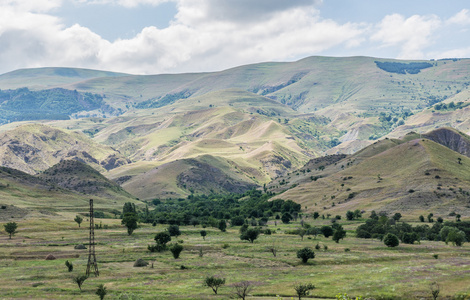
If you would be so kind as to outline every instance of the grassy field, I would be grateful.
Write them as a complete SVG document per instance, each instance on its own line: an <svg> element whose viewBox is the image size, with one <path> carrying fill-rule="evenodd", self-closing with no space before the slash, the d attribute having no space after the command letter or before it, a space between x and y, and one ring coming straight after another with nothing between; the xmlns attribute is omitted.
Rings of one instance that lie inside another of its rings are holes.
<svg viewBox="0 0 470 300"><path fill-rule="evenodd" d="M10 241L4 231L0 236L0 299L99 299L95 292L99 284L104 284L108 291L107 299L227 299L233 297L233 284L245 280L253 281L256 285L247 299L290 299L296 295L293 286L297 283L312 283L316 286L309 297L313 299L333 299L338 293L380 299L431 299L430 283L436 281L440 286L439 299L470 299L470 246L456 247L440 242L423 241L420 245L401 245L395 248L388 248L379 241L354 238L353 230L361 221L340 221L348 232L346 238L337 244L330 238L307 236L302 241L299 236L285 233L300 226L298 221L287 225L270 221L267 227L276 232L271 235L261 235L253 244L239 239L238 227L229 227L225 233L213 228L206 228L207 236L204 241L200 234L201 226L181 226L182 235L170 241L182 243L184 249L179 259L174 259L169 251L158 253L149 253L146 245L155 243L153 239L156 233L167 229L165 225L143 225L129 237L118 219L96 219L95 224L102 224L104 228L95 230L97 243L96 252L100 276L87 278L81 292L72 280L71 276L85 273L89 250L75 250L74 246L81 243L86 244L88 237L88 225L85 219L80 229L73 220L75 213L64 213L59 217L48 219L37 219L18 220L18 231ZM202 284L205 277L214 275L226 278L226 285L221 287L218 296ZM312 247L316 257L304 265L296 256L296 251L305 247ZM140 258L150 261L150 266L138 268L132 266ZM313 226L329 224L329 220L305 220ZM65 265L66 259L74 264L74 271L69 273ZM276 258L267 248L274 246L278 250ZM57 260L44 260L48 254L54 255ZM319 251L314 248L317 244L321 246Z"/></svg>

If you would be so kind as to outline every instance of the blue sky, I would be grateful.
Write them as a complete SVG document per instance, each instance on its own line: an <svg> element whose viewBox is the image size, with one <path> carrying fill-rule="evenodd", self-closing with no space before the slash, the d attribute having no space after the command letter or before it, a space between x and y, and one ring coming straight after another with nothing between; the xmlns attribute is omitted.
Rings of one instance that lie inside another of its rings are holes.
<svg viewBox="0 0 470 300"><path fill-rule="evenodd" d="M458 57L470 57L470 5L469 1L411 0L406 1L352 0L0 0L0 74L21 68L56 66L89 68L139 74L148 74L216 71L245 64L269 61L291 61L314 55L337 56L350 56L361 55L388 58L411 59L424 59Z"/></svg>

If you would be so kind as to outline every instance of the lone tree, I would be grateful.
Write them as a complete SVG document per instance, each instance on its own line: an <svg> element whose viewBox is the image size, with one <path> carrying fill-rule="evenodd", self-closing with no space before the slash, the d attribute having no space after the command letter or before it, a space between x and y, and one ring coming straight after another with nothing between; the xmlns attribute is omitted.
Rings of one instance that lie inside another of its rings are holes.
<svg viewBox="0 0 470 300"><path fill-rule="evenodd" d="M249 228L240 235L240 239L243 240L247 240L251 242L252 243L258 238L259 234L260 233L258 229L254 228Z"/></svg>
<svg viewBox="0 0 470 300"><path fill-rule="evenodd" d="M5 224L4 225L5 230L9 235L9 239L13 238L12 237L16 232L17 227L17 223L15 222L10 222Z"/></svg>
<svg viewBox="0 0 470 300"><path fill-rule="evenodd" d="M332 238L336 243L339 243L339 240L343 239L346 235L346 232L340 224L335 231Z"/></svg>
<svg viewBox="0 0 470 300"><path fill-rule="evenodd" d="M213 290L215 294L217 294L218 288L223 285L225 284L225 278L220 278L213 276L209 276L211 277L206 277L204 281L204 286L210 287Z"/></svg>
<svg viewBox="0 0 470 300"><path fill-rule="evenodd" d="M172 254L175 259L179 258L179 256L183 249L183 246L181 244L177 243L175 243L169 248L172 253Z"/></svg>
<svg viewBox="0 0 470 300"><path fill-rule="evenodd" d="M100 284L97 289L95 293L97 295L100 297L100 300L103 300L107 293L106 287L102 284Z"/></svg>
<svg viewBox="0 0 470 300"><path fill-rule="evenodd" d="M389 233L388 233L384 236L383 240L384 244L389 247L395 247L399 245L399 240L397 236L393 234Z"/></svg>
<svg viewBox="0 0 470 300"><path fill-rule="evenodd" d="M81 216L77 215L76 216L74 219L74 221L78 224L79 228L81 223L82 223L83 219Z"/></svg>
<svg viewBox="0 0 470 300"><path fill-rule="evenodd" d="M308 295L310 290L314 289L315 287L314 285L309 283L310 284L296 284L294 287L295 290L297 294L299 300L301 300L302 297Z"/></svg>
<svg viewBox="0 0 470 300"><path fill-rule="evenodd" d="M121 222L123 225L127 227L128 236L132 234L134 230L138 228L137 221L138 223L138 217L136 213L128 212L129 213L125 213Z"/></svg>
<svg viewBox="0 0 470 300"><path fill-rule="evenodd" d="M207 234L206 230L202 230L201 229L200 234L203 238L205 241L205 237L207 236Z"/></svg>
<svg viewBox="0 0 470 300"><path fill-rule="evenodd" d="M304 264L307 263L309 259L311 259L315 258L315 255L314 251L310 248L308 247L306 247L297 251L297 257L301 259Z"/></svg>
<svg viewBox="0 0 470 300"><path fill-rule="evenodd" d="M242 281L240 282L239 282L232 284L233 290L234 288L234 293L236 297L245 300L249 293L253 290L254 286L255 283L251 281Z"/></svg>
<svg viewBox="0 0 470 300"><path fill-rule="evenodd" d="M88 277L85 275L78 275L73 277L72 278L73 282L77 283L78 286L81 292L81 287L84 282Z"/></svg>

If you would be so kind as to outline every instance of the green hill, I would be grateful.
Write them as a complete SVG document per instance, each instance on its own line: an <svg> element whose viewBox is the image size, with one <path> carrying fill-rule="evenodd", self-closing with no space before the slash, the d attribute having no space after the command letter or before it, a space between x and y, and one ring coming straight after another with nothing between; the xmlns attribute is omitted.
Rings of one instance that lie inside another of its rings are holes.
<svg viewBox="0 0 470 300"><path fill-rule="evenodd" d="M321 168L311 169L308 173L301 170L292 173L286 178L280 178L268 185L269 189L275 191L287 186L291 188L275 197L285 199L290 199L300 203L311 211L317 211L323 214L343 214L348 210L383 211L387 213L403 212L413 215L427 214L433 212L445 215L457 211L464 213L468 212L470 193L468 187L470 183L470 158L449 148L427 138L439 135L453 136L453 141L457 140L456 131L449 129L442 129L422 136L416 135L410 135L402 140L382 140L355 154L329 164L323 163ZM464 141L468 140L467 136L459 135L460 139Z"/></svg>

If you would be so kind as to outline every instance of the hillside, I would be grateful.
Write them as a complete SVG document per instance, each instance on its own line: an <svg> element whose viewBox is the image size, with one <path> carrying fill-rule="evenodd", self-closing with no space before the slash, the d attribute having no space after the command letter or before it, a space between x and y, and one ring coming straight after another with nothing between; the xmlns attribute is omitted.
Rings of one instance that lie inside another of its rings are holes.
<svg viewBox="0 0 470 300"><path fill-rule="evenodd" d="M73 162L75 171L52 175L34 176L12 168L0 167L0 221L17 221L26 218L42 218L49 219L64 213L84 213L88 211L89 199L93 198L98 211L111 213L114 209L120 209L125 202L140 202L130 195L98 174L94 170L78 162ZM80 182L86 183L86 194L79 192ZM53 170L61 168L57 165ZM75 191L68 188L76 188ZM81 168L75 165L80 164Z"/></svg>
<svg viewBox="0 0 470 300"><path fill-rule="evenodd" d="M128 163L127 159L117 151L111 148L98 144L87 138L84 134L39 124L27 124L4 132L0 132L0 157L1 165L20 170L32 174L43 171L65 159L73 159L81 161L91 165L96 169L103 172Z"/></svg>
<svg viewBox="0 0 470 300"><path fill-rule="evenodd" d="M192 193L204 193L218 189L203 183L192 184L179 182L177 178L196 177L195 173L188 174L188 166L193 162L208 164L201 169L225 167L223 173L234 180L258 186L299 169L312 159L327 154L353 154L372 144L379 138L387 137L391 143L399 143L397 139L411 131L422 133L444 126L451 126L464 133L470 133L468 75L469 59L429 61L405 61L364 57L335 58L331 57L309 57L298 61L286 63L264 63L242 66L218 72L185 74L134 75L68 68L49 68L22 70L0 75L0 89L8 95L2 105L21 110L27 102L40 113L42 108L60 113L62 117L55 119L46 113L41 114L45 120L28 120L6 124L0 127L0 164L34 174L50 167L64 159L75 159L86 163L114 181L128 178L123 184L134 196L145 199L186 196ZM169 168L173 165L180 173L171 172L171 183L163 177L161 186L148 175L158 168ZM12 96L21 94L25 87L30 90L18 99ZM354 159L365 159L363 152ZM231 190L222 187L221 192Z"/></svg>
<svg viewBox="0 0 470 300"><path fill-rule="evenodd" d="M338 160L334 159L331 163L323 162L321 167L312 168L306 173L303 168L269 184L268 189L275 191L291 187L275 198L290 199L300 203L311 211L317 211L323 214L343 214L345 211L359 209L367 211L375 210L389 213L400 212L415 215L437 212L444 215L457 211L465 215L469 214L470 194L468 187L470 183L470 158L449 148L454 145L461 145L468 140L468 136L462 135L451 129L441 129L422 136L411 134L400 140L387 139L379 141L357 153ZM443 137L451 139L455 143L449 144ZM427 137L438 139L438 135L442 139L436 142ZM466 149L458 146L456 150Z"/></svg>

